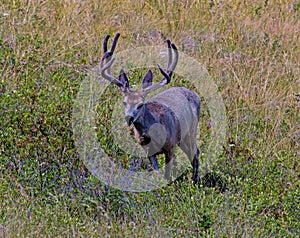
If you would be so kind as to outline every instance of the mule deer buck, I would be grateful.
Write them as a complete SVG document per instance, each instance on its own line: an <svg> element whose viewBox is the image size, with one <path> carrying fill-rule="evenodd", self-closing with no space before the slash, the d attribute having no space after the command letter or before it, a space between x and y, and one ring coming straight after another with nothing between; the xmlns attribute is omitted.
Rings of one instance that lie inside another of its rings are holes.
<svg viewBox="0 0 300 238"><path fill-rule="evenodd" d="M200 100L198 94L183 87L172 87L154 96L146 102L146 96L151 92L169 83L178 61L178 50L174 44L167 40L168 52L168 63L166 71L158 64L158 68L163 77L158 83L152 84L153 74L149 69L142 81L142 88L136 91L132 91L129 86L129 82L125 73L122 69L118 79L111 75L110 69L114 61L113 54L120 34L116 33L110 51L108 51L107 44L110 36L107 34L103 44L104 54L100 62L101 76L120 88L124 94L123 97L123 102L125 109L125 118L128 126L133 125L134 134L137 142L145 149L154 170L158 171L159 169L156 155L165 154L165 179L170 181L171 177L170 172L171 166L174 159L174 151L177 144L188 157L191 162L193 170L193 174L192 178L194 183L197 183L199 179L198 171L199 167L199 150L196 144L196 137L197 127L200 115ZM153 125L161 125L156 131L151 133L151 129ZM157 136L160 132L164 132L162 136Z"/></svg>

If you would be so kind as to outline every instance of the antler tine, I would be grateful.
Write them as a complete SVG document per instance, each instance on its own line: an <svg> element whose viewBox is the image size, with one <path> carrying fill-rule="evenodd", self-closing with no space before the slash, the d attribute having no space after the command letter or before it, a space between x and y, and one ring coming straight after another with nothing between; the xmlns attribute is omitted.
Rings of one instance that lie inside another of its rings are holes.
<svg viewBox="0 0 300 238"><path fill-rule="evenodd" d="M162 69L160 65L159 64L157 65L160 71L164 77L161 81L162 83L164 79L166 79L168 84L171 80L171 76L168 74L170 73L168 73Z"/></svg>
<svg viewBox="0 0 300 238"><path fill-rule="evenodd" d="M103 44L103 48L104 54L101 60L102 64L105 59L106 59L107 63L110 59L108 59L112 56L116 47L117 42L120 36L120 35L118 32L114 38L111 49L112 50L108 51L107 44L110 37L110 35L107 35L104 40Z"/></svg>
<svg viewBox="0 0 300 238"><path fill-rule="evenodd" d="M110 68L113 63L115 60L115 58L111 58L101 69L103 71L104 71Z"/></svg>
<svg viewBox="0 0 300 238"><path fill-rule="evenodd" d="M177 47L176 46L173 42L171 45L171 46L174 52L175 56L173 57L172 64L170 67L170 68L172 72L175 68L178 62L178 57L179 59L178 55L179 56Z"/></svg>
<svg viewBox="0 0 300 238"><path fill-rule="evenodd" d="M108 55L107 53L108 49L107 47L108 41L110 37L109 33L108 36L107 34L103 42L103 48L104 54L102 58L101 59L101 68L103 68L103 64L105 59L106 59L106 64L108 61Z"/></svg>
<svg viewBox="0 0 300 238"><path fill-rule="evenodd" d="M169 68L172 62L172 53L171 42L168 38L167 42L168 48L168 61L167 68Z"/></svg>
<svg viewBox="0 0 300 238"><path fill-rule="evenodd" d="M110 37L109 33L107 36L106 34L106 36L103 43L103 50L105 54L107 51L107 44Z"/></svg>
<svg viewBox="0 0 300 238"><path fill-rule="evenodd" d="M117 42L120 36L120 33L117 33L114 38L111 49L110 53L113 54L116 47Z"/></svg>
<svg viewBox="0 0 300 238"><path fill-rule="evenodd" d="M167 40L168 50L168 63L167 70L162 69L160 65L158 65L159 70L164 77L161 81L144 89L143 90L145 94L145 95L167 84L171 81L171 78L173 71L175 68L178 62L178 58L179 54L178 55L178 50L174 43L170 43L172 42L169 40ZM174 58L173 55L172 50L174 53Z"/></svg>
<svg viewBox="0 0 300 238"><path fill-rule="evenodd" d="M103 63L106 58L106 63L108 63L110 59L110 58L113 54L116 47L117 42L120 36L120 33L117 33L114 38L111 49L108 53L108 49L107 47L108 41L110 37L109 33L105 38L103 43L103 47L104 55L101 60L101 65L102 63L101 67L102 65L103 67ZM108 73L110 73L110 68L107 68Z"/></svg>
<svg viewBox="0 0 300 238"><path fill-rule="evenodd" d="M166 79L167 81L167 83L169 83L172 75L173 71L175 68L178 62L178 50L174 43L171 43L170 40L167 40L168 50L168 63L167 70L165 71L159 66L158 66L160 71ZM174 58L173 55L172 50L174 53ZM168 75L168 77L165 76Z"/></svg>
<svg viewBox="0 0 300 238"><path fill-rule="evenodd" d="M118 38L119 40L120 35L121 34L117 33L114 38L110 51L109 52L107 46L110 35L107 35L104 40L103 45L104 54L101 59L100 62L101 73L102 77L108 80L116 85L120 87L124 86L123 85L120 81L113 77L110 73L110 68L113 63L115 59L113 58L111 58L113 54L117 44ZM105 65L104 62L104 61L106 61Z"/></svg>

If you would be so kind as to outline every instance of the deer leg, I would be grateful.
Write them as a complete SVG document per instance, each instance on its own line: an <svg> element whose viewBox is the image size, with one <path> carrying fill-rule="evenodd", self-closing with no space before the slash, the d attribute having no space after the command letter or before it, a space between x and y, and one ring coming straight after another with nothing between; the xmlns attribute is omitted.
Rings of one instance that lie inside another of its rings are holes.
<svg viewBox="0 0 300 238"><path fill-rule="evenodd" d="M193 170L193 174L192 178L195 185L199 180L199 176L198 172L199 168L199 153L200 153L198 148L197 147L197 151L193 159L192 164Z"/></svg>
<svg viewBox="0 0 300 238"><path fill-rule="evenodd" d="M158 171L159 169L157 159L155 155L153 155L149 157L149 159L154 170Z"/></svg>
<svg viewBox="0 0 300 238"><path fill-rule="evenodd" d="M165 153L165 172L164 176L166 180L171 181L171 170L174 158L174 148L171 149Z"/></svg>
<svg viewBox="0 0 300 238"><path fill-rule="evenodd" d="M195 185L199 180L199 174L198 176L199 165L199 150L197 147L195 142L193 142L189 139L192 139L188 137L186 138L180 142L180 145L179 145L182 150L188 157L191 162L191 163L193 170L193 174L192 178Z"/></svg>
<svg viewBox="0 0 300 238"><path fill-rule="evenodd" d="M182 141L179 146L183 152L187 155L190 161L192 161L192 156L194 155L192 155L190 146L184 141Z"/></svg>

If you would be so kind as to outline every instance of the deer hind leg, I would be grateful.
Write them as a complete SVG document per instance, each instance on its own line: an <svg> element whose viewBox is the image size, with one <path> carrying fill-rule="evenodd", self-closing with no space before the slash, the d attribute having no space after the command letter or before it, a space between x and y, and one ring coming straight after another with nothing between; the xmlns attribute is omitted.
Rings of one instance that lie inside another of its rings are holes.
<svg viewBox="0 0 300 238"><path fill-rule="evenodd" d="M199 171L198 173L199 167L199 156L200 152L198 148L197 147L196 154L194 156L192 163L193 171L193 175L192 179L193 179L195 185L199 180Z"/></svg>
<svg viewBox="0 0 300 238"><path fill-rule="evenodd" d="M198 174L199 166L199 156L200 152L196 144L196 136L187 136L181 141L179 146L182 150L188 157L191 162L193 170L193 174L192 178L195 185L199 180L199 176Z"/></svg>

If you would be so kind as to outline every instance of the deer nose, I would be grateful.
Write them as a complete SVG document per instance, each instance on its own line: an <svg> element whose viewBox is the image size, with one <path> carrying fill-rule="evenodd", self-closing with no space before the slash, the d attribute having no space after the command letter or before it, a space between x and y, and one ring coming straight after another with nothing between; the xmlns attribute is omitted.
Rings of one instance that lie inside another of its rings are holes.
<svg viewBox="0 0 300 238"><path fill-rule="evenodd" d="M135 119L131 116L126 116L125 118L128 126L131 126L134 120Z"/></svg>

